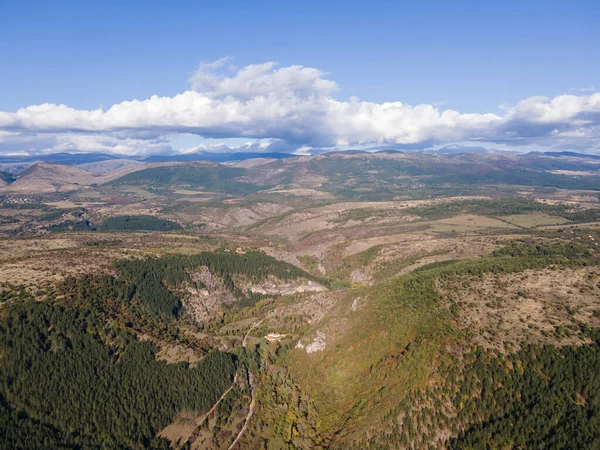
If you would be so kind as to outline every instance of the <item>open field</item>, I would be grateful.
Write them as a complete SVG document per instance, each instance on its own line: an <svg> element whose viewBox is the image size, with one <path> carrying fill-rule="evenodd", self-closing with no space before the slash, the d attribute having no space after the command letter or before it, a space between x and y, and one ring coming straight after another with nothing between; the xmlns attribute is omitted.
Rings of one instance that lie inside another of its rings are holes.
<svg viewBox="0 0 600 450"><path fill-rule="evenodd" d="M503 216L499 218L504 221L517 226L527 228L550 225L559 225L571 222L567 219L556 216L551 216L541 212L534 212L527 214Z"/></svg>

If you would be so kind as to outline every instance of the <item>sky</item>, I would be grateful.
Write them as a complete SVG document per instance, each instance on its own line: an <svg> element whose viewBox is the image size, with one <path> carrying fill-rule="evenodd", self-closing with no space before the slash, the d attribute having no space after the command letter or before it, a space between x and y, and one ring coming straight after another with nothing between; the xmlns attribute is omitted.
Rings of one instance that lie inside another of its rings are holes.
<svg viewBox="0 0 600 450"><path fill-rule="evenodd" d="M303 152L358 148L428 149L444 146L480 146L521 151L531 150L600 152L600 1L569 1L438 2L350 1L219 1L52 1L0 1L0 155L62 152L104 152L133 155L233 150Z"/></svg>

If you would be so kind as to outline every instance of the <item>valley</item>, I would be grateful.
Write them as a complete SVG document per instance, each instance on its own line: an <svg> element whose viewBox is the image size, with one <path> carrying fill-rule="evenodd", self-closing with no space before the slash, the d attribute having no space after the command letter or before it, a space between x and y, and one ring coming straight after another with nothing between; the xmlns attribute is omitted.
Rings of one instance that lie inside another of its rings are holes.
<svg viewBox="0 0 600 450"><path fill-rule="evenodd" d="M43 161L3 176L0 188L0 355L0 446L4 448L350 449L597 448L600 436L600 159L572 153L454 154L384 151L376 152L335 152L310 156L268 157L230 161L137 161L117 159L69 165Z"/></svg>

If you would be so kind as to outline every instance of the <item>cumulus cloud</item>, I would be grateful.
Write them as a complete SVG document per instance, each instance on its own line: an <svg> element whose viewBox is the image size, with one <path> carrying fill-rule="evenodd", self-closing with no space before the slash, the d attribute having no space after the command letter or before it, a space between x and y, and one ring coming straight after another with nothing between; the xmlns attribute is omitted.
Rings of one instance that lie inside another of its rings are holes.
<svg viewBox="0 0 600 450"><path fill-rule="evenodd" d="M202 62L198 69L188 80L192 89L208 97L213 98L247 101L253 98L260 97L305 99L318 96L329 95L338 89L337 83L323 78L324 73L316 69L297 65L279 68L274 62L250 65L241 69L232 77L228 77L226 72L221 70L229 58L222 58L212 63Z"/></svg>
<svg viewBox="0 0 600 450"><path fill-rule="evenodd" d="M504 106L501 113L466 114L428 104L411 105L396 101L380 103L362 101L354 96L345 101L334 98L339 86L318 69L300 66L280 67L271 62L233 69L227 57L216 61L201 63L189 80L191 89L173 97L151 97L145 100L124 101L107 109L79 110L64 105L44 104L25 107L13 112L0 112L0 132L11 134L10 140L0 134L0 151L5 152L20 142L32 151L37 145L39 150L105 151L135 154L173 151L165 139L166 135L192 134L206 138L244 138L269 141L280 148L293 151L303 148L344 148L367 145L419 147L468 141L500 143L513 146L537 144L550 147L600 150L600 92L583 95L563 95L552 98L534 96L523 100L512 106ZM265 151L268 147L253 144L248 151Z"/></svg>

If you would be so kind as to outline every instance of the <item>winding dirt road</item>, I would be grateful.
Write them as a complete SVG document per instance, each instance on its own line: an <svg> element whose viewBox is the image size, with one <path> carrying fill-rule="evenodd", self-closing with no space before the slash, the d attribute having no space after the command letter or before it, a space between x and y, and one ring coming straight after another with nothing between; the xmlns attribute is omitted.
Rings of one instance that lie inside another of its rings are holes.
<svg viewBox="0 0 600 450"><path fill-rule="evenodd" d="M217 407L220 403L234 387L237 381L238 374L236 371L232 385L225 391L209 411L202 416L196 421L197 425L194 431L190 436L187 441L190 445L194 443L199 434L201 426L208 417L215 411Z"/></svg>
<svg viewBox="0 0 600 450"><path fill-rule="evenodd" d="M247 428L248 423L253 414L255 404L255 400L253 384L253 377L252 373L248 370L249 381L249 385L251 392L251 402L249 407L249 411L246 417L244 424L242 428L231 445L227 450L232 450L238 442ZM251 331L257 327L265 320L269 317L270 313L268 316L263 319L257 322L253 323L245 335L242 344L245 349L247 343L247 339Z"/></svg>
<svg viewBox="0 0 600 450"><path fill-rule="evenodd" d="M249 407L249 411L246 417L244 424L242 428L236 437L234 441L228 449L228 450L232 450L238 442L247 428L248 423L253 414L255 403L254 391L253 386L253 377L251 372L249 372L249 383L251 391L251 402Z"/></svg>

